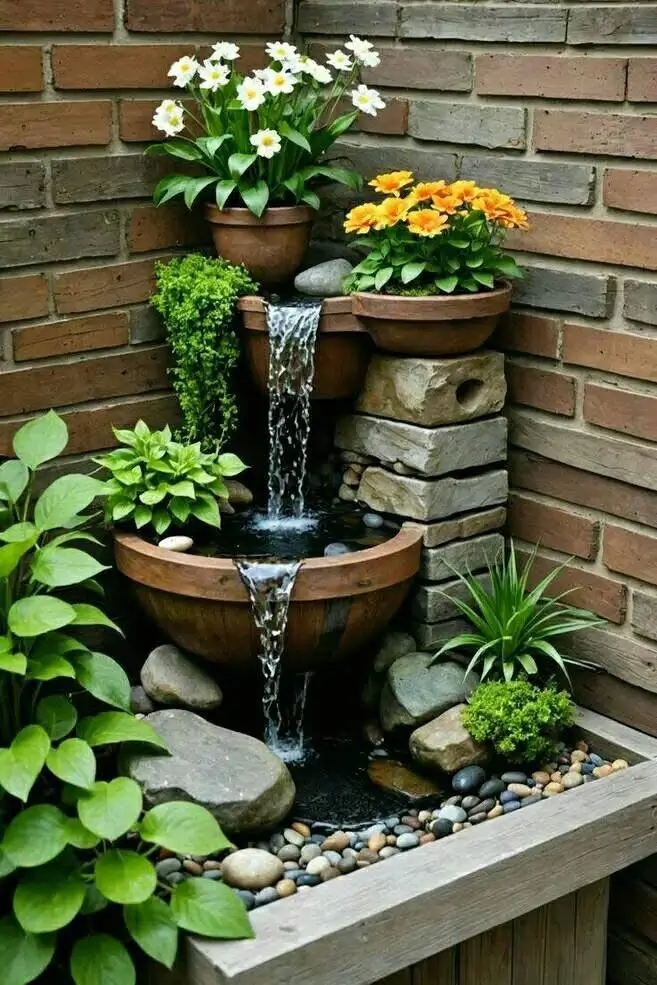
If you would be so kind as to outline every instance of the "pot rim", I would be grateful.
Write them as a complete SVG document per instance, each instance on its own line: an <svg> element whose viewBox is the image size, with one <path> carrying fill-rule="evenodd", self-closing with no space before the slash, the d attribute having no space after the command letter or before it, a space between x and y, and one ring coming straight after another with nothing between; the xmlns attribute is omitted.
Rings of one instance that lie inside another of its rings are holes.
<svg viewBox="0 0 657 985"><path fill-rule="evenodd" d="M320 317L319 333L323 334L368 334L366 329L352 313L352 296L338 296L323 299ZM241 327L245 332L267 333L266 314L266 299L259 295L246 295L239 300L237 308L244 316L241 320Z"/></svg>
<svg viewBox="0 0 657 985"><path fill-rule="evenodd" d="M283 206L271 206L265 209L261 217L257 217L245 207L233 207L221 210L215 205L207 203L205 207L206 218L212 223L220 225L245 226L273 226L294 225L313 222L317 212L307 205Z"/></svg>
<svg viewBox="0 0 657 985"><path fill-rule="evenodd" d="M509 306L512 290L511 281L503 281L500 287L472 294L444 295L432 295L419 297L363 292L355 292L352 296L352 310L354 315L375 318L417 321L434 320L438 321L465 318L473 318L503 313Z"/></svg>
<svg viewBox="0 0 657 985"><path fill-rule="evenodd" d="M413 578L419 570L423 531L405 524L393 537L381 544L351 554L332 557L315 557L302 560L292 595L293 602L317 601L363 594L392 586ZM145 586L187 597L243 603L249 602L248 594L232 558L214 558L173 552L152 544L136 534L114 530L113 534L116 562L119 570L131 580Z"/></svg>

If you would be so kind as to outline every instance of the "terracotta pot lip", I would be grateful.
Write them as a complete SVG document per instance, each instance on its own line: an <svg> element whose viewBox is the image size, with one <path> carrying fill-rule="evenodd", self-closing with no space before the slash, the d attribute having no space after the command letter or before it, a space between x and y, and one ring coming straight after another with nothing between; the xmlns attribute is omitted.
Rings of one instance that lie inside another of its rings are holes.
<svg viewBox="0 0 657 985"><path fill-rule="evenodd" d="M474 293L448 294L439 294L416 297L404 295L387 294L370 292L353 292L352 299L364 299L367 304L387 303L402 304L411 304L415 307L423 306L428 307L437 304L445 304L451 301L462 303L469 301L476 303L485 298L503 298L512 293L512 283L504 279L499 286L491 290Z"/></svg>
<svg viewBox="0 0 657 985"><path fill-rule="evenodd" d="M352 301L351 296L337 296L323 299L321 312L322 316L326 315L343 314L351 314L352 310ZM265 308L266 300L264 296L258 295L246 295L241 298L238 303L238 310L250 312L265 313Z"/></svg>
<svg viewBox="0 0 657 985"><path fill-rule="evenodd" d="M236 207L220 210L217 206L207 203L205 207L206 218L212 223L223 225L258 226L273 226L309 223L315 219L316 211L305 205L285 206L272 206L266 209L260 219L244 207Z"/></svg>

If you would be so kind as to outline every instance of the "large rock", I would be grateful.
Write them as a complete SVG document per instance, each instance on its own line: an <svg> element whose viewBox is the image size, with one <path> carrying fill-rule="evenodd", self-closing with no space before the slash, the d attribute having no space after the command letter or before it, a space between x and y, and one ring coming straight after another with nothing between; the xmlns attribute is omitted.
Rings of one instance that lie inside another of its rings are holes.
<svg viewBox="0 0 657 985"><path fill-rule="evenodd" d="M381 723L385 731L390 731L399 726L416 727L428 721L457 704L463 703L466 698L479 683L478 675L470 674L465 682L463 665L453 661L440 662L430 665L435 656L429 653L417 652L402 657L390 667L381 697L380 708Z"/></svg>
<svg viewBox="0 0 657 985"><path fill-rule="evenodd" d="M166 644L158 647L150 653L141 670L141 683L147 695L156 703L167 706L192 708L201 711L207 711L216 708L221 704L223 697L221 690L216 682L208 673L187 657L174 645Z"/></svg>
<svg viewBox="0 0 657 985"><path fill-rule="evenodd" d="M385 635L378 650L373 662L373 667L374 671L381 674L386 672L393 663L402 656L417 650L414 639L409 633L398 631L389 631Z"/></svg>
<svg viewBox="0 0 657 985"><path fill-rule="evenodd" d="M167 744L171 756L143 753L124 755L122 762L123 771L137 781L143 789L146 802L151 806L177 800L191 801L205 806L216 818L224 830L232 834L262 831L274 826L284 818L291 808L295 797L295 786L287 767L260 741L250 736L213 725L195 714L182 710L163 710L149 715L146 720L152 725Z"/></svg>
<svg viewBox="0 0 657 985"><path fill-rule="evenodd" d="M346 259L338 258L320 263L303 271L296 276L294 283L295 289L303 294L316 297L328 297L344 295L344 282L353 269L351 264Z"/></svg>
<svg viewBox="0 0 657 985"><path fill-rule="evenodd" d="M382 468L369 467L364 470L356 497L374 510L422 521L430 521L505 503L508 495L508 476L505 470L498 469L477 475L461 477L449 476L438 479L420 479L392 473Z"/></svg>
<svg viewBox="0 0 657 985"><path fill-rule="evenodd" d="M414 622L411 627L418 647L423 650L437 650L442 644L458 635L472 631L472 625L463 619L451 619L444 622L434 623ZM450 659L458 661L462 660L458 653L450 653ZM471 657L464 657L466 665Z"/></svg>
<svg viewBox="0 0 657 985"><path fill-rule="evenodd" d="M466 730L462 722L462 712L466 706L460 703L449 709L436 718L419 727L410 735L409 746L413 758L421 765L453 773L466 766L485 763L488 757L487 747L475 741Z"/></svg>
<svg viewBox="0 0 657 985"><path fill-rule="evenodd" d="M473 572L477 572L490 567L498 560L504 548L504 537L500 534L490 534L461 541L457 541L445 546L423 550L420 573L420 577L429 581L438 582L453 578L454 574L466 575Z"/></svg>
<svg viewBox="0 0 657 985"><path fill-rule="evenodd" d="M229 478L224 480L228 493L228 502L235 507L242 507L250 505L253 501L254 497L250 489L243 483L238 480Z"/></svg>
<svg viewBox="0 0 657 985"><path fill-rule="evenodd" d="M460 579L436 584L420 584L412 598L411 608L413 620L422 623L439 623L459 617L461 613L455 604L454 599L472 604L472 598L467 586ZM489 572L483 572L473 577L483 586L486 591L490 591L491 583Z"/></svg>

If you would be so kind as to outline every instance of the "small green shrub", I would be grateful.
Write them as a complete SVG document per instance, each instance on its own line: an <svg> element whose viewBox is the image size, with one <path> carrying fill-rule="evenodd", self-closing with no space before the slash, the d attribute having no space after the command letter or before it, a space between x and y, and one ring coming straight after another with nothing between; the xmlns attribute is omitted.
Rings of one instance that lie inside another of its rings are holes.
<svg viewBox="0 0 657 985"><path fill-rule="evenodd" d="M462 716L464 725L473 738L479 742L491 744L497 753L513 763L529 763L548 759L552 754L562 731L573 723L575 708L569 694L552 687L542 689L522 679L510 681L493 681L480 685L471 696Z"/></svg>
<svg viewBox="0 0 657 985"><path fill-rule="evenodd" d="M257 285L243 267L234 266L224 259L192 254L156 265L156 291L150 302L162 316L173 357L171 376L174 389L181 407L183 421L178 437L187 442L200 442L204 450L208 451L224 444L234 433L239 418L232 378L241 352L235 328L236 307L239 298L257 290Z"/></svg>
<svg viewBox="0 0 657 985"><path fill-rule="evenodd" d="M93 460L111 472L111 479L104 485L108 496L106 503L106 520L111 523L132 523L138 529L151 525L160 536L173 524L181 525L194 518L217 529L221 523L218 500L228 499L228 490L223 479L240 473L247 467L235 454L203 453L199 443L188 445L173 441L169 427L153 433L141 419L133 430L114 430L114 434L123 446Z"/></svg>

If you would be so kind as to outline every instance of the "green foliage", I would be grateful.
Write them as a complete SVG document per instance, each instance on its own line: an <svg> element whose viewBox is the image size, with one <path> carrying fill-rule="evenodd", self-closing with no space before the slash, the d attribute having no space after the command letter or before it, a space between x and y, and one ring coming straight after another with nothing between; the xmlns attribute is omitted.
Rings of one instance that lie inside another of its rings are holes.
<svg viewBox="0 0 657 985"><path fill-rule="evenodd" d="M238 415L236 399L233 388L233 376L240 352L235 326L236 305L240 297L257 291L257 285L244 268L232 265L224 259L211 259L197 253L156 265L156 292L150 301L163 318L173 358L172 381L183 415L180 439L186 441L199 441L206 452L222 444L234 434Z"/></svg>
<svg viewBox="0 0 657 985"><path fill-rule="evenodd" d="M531 763L549 759L563 730L574 722L575 707L568 693L551 687L542 689L522 679L510 681L492 681L481 685L476 689L462 715L464 726L477 742L490 743L498 754L514 763Z"/></svg>
<svg viewBox="0 0 657 985"><path fill-rule="evenodd" d="M567 605L561 601L568 592L564 592L553 598L547 597L547 590L563 570L564 565L557 566L530 591L528 584L537 550L528 558L522 570L518 569L514 546L512 542L507 557L501 556L489 566L490 590L483 586L475 576L455 573L468 590L470 597L468 602L453 597L452 602L473 626L473 632L458 635L445 643L436 655L435 660L451 650L475 650L467 670L479 672L482 680L488 677L510 680L519 673L546 679L553 673L555 665L568 681L567 664L591 668L595 665L561 655L550 639L604 622L590 612Z"/></svg>
<svg viewBox="0 0 657 985"><path fill-rule="evenodd" d="M25 425L15 436L14 448L19 458L0 465L0 628L0 964L5 985L25 985L46 973L48 981L72 980L77 985L134 985L137 978L132 953L135 946L170 968L175 959L180 931L195 923L192 903L172 905L173 889L158 884L150 856L155 846L172 844L181 853L206 854L229 846L215 819L197 804L175 803L144 812L140 785L126 777L96 779L112 760L96 760L95 748L134 742L165 748L152 726L129 713L129 682L122 668L109 656L91 650L75 635L79 626L102 626L118 631L102 610L85 602L71 602L58 597L62 587L70 594L84 590L102 567L83 550L62 545L95 540L81 529L96 498L105 494L105 484L82 474L57 479L33 503L34 469L65 449L67 438L65 423L52 412ZM213 937L253 936L245 911L235 894L228 891L203 898L205 924ZM84 692L85 711L93 711L94 699L113 709L79 719L75 701Z"/></svg>
<svg viewBox="0 0 657 985"><path fill-rule="evenodd" d="M168 426L161 431L152 432L143 421L139 421L134 430L113 430L123 446L94 460L112 474L105 487L107 493L106 520L112 523L130 523L139 529L151 525L160 536L173 524L182 525L193 518L216 528L220 526L219 500L229 498L224 477L237 475L247 466L234 454L203 453L199 444L185 445L173 440ZM86 668L99 688L116 692L116 682L112 682L111 668L99 666ZM97 697L106 698L90 689Z"/></svg>

